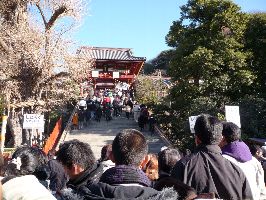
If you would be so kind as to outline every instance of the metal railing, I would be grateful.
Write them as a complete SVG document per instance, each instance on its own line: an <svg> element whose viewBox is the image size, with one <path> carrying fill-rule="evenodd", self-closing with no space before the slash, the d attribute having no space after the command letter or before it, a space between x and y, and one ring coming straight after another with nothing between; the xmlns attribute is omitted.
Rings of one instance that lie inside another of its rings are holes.
<svg viewBox="0 0 266 200"><path fill-rule="evenodd" d="M155 131L160 137L164 142L166 144L167 144L168 147L173 148L174 148L173 142L172 144L165 136L163 131L156 125L155 126Z"/></svg>

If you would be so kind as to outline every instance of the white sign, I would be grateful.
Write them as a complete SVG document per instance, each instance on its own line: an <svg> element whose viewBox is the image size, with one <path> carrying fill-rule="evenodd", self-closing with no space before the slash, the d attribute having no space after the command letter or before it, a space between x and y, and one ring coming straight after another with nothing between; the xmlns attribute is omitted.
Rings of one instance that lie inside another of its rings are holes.
<svg viewBox="0 0 266 200"><path fill-rule="evenodd" d="M24 114L23 127L23 129L39 129L43 130L44 126L44 115L34 114Z"/></svg>
<svg viewBox="0 0 266 200"><path fill-rule="evenodd" d="M198 116L190 116L189 119L189 121L191 133L195 133L194 127L195 125L196 119L197 121Z"/></svg>
<svg viewBox="0 0 266 200"><path fill-rule="evenodd" d="M99 71L92 71L92 77L97 78L99 75Z"/></svg>
<svg viewBox="0 0 266 200"><path fill-rule="evenodd" d="M113 72L113 78L119 78L120 76L119 77L119 72Z"/></svg>
<svg viewBox="0 0 266 200"><path fill-rule="evenodd" d="M241 127L240 121L239 106L225 106L225 117L227 122L232 122L236 124L240 129Z"/></svg>

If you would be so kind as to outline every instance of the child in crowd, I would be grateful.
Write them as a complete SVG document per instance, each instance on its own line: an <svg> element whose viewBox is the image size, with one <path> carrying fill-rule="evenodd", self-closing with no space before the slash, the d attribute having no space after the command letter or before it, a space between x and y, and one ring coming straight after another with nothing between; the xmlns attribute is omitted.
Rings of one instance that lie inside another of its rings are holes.
<svg viewBox="0 0 266 200"><path fill-rule="evenodd" d="M72 122L73 130L77 130L78 128L78 113L77 112L73 115Z"/></svg>

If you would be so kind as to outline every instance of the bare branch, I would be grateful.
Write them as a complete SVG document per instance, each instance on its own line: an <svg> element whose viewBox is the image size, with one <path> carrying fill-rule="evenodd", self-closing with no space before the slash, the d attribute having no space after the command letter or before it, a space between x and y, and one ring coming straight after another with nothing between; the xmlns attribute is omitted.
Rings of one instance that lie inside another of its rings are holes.
<svg viewBox="0 0 266 200"><path fill-rule="evenodd" d="M10 52L9 48L5 42L1 37L0 39L0 45L6 53L10 53Z"/></svg>
<svg viewBox="0 0 266 200"><path fill-rule="evenodd" d="M63 20L58 23L58 19L64 16L75 18L81 14L82 0L22 0L29 2L29 6L36 6L36 9L21 9L19 3L17 8L21 16L21 20L16 20L14 24L0 22L0 54L1 58L0 67L0 91L5 97L8 90L8 99L6 96L7 102L26 102L32 100L39 100L47 102L42 109L51 109L51 106L55 106L58 102L63 103L72 97L76 98L78 94L80 81L85 79L91 67L91 62L85 58L81 59L70 53L71 43L67 34L74 24L66 24ZM62 68L64 72L56 74L54 73L56 67ZM0 19L2 19L1 11L0 13ZM77 23L75 19L72 23ZM52 28L58 25L58 28ZM16 9L13 13L17 13ZM5 0L7 3L9 0ZM25 6L24 2L22 5Z"/></svg>
<svg viewBox="0 0 266 200"><path fill-rule="evenodd" d="M62 72L55 74L48 78L42 81L44 82L40 83L45 85L50 83L60 78L66 77L69 76L69 73L65 72Z"/></svg>
<svg viewBox="0 0 266 200"><path fill-rule="evenodd" d="M51 17L48 23L47 22L46 31L49 31L51 29L55 22L59 17L59 16L63 14L67 9L63 4L62 6L61 6L56 10L55 11Z"/></svg>
<svg viewBox="0 0 266 200"><path fill-rule="evenodd" d="M44 23L45 27L47 27L47 21L41 8L39 4L37 2L36 6L38 9L40 13Z"/></svg>

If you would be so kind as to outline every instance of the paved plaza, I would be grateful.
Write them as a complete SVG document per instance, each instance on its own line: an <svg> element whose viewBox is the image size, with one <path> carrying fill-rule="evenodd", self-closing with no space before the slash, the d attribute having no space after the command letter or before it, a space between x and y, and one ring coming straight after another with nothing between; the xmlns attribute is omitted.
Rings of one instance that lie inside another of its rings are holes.
<svg viewBox="0 0 266 200"><path fill-rule="evenodd" d="M114 138L118 132L124 129L133 128L139 130L138 124L132 118L128 119L124 117L118 117L108 122L102 118L101 122L91 121L87 127L81 130L72 130L71 133L66 136L66 140L77 139L90 144L95 155L97 159L101 157L100 156L101 148L106 144L111 144ZM158 153L162 147L166 145L160 137L155 133L152 135L148 130L147 126L146 129L142 132L146 137L148 141L149 145L149 152L154 153Z"/></svg>

